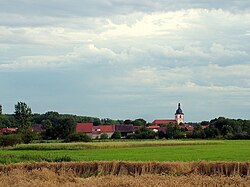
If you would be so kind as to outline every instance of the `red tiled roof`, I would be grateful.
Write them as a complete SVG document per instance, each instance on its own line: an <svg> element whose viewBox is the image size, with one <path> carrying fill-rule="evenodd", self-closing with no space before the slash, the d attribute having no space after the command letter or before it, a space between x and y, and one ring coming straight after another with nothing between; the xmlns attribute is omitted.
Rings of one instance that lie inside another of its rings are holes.
<svg viewBox="0 0 250 187"><path fill-rule="evenodd" d="M0 128L0 133L10 133L15 132L19 129L17 128Z"/></svg>
<svg viewBox="0 0 250 187"><path fill-rule="evenodd" d="M187 123L184 124L179 127L182 129L186 129L188 131L193 131L194 130L194 126L192 125L190 125Z"/></svg>
<svg viewBox="0 0 250 187"><path fill-rule="evenodd" d="M161 127L157 125L151 125L153 126L148 126L149 129L159 129Z"/></svg>
<svg viewBox="0 0 250 187"><path fill-rule="evenodd" d="M76 128L76 132L77 132L92 133L93 125L93 123L77 123Z"/></svg>
<svg viewBox="0 0 250 187"><path fill-rule="evenodd" d="M133 126L134 132L139 130L139 129L143 127L144 126Z"/></svg>
<svg viewBox="0 0 250 187"><path fill-rule="evenodd" d="M177 123L176 120L154 120L152 123L152 124L157 125L162 125L172 123Z"/></svg>
<svg viewBox="0 0 250 187"><path fill-rule="evenodd" d="M99 127L102 133L115 132L115 126L113 125L100 125Z"/></svg>

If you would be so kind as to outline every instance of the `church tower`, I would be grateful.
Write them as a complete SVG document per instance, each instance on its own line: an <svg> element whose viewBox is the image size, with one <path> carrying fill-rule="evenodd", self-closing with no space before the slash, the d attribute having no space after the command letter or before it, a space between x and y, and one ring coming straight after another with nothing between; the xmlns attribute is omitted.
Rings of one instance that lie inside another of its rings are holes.
<svg viewBox="0 0 250 187"><path fill-rule="evenodd" d="M179 102L178 106L178 110L177 108L175 115L175 119L178 125L181 123L184 123L184 113L183 113L181 108L179 107L181 106Z"/></svg>

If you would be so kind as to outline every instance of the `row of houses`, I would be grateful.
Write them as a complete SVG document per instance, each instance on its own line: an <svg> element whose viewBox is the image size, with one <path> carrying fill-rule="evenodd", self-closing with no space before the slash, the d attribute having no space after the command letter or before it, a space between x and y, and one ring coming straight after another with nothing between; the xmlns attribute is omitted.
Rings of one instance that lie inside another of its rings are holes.
<svg viewBox="0 0 250 187"><path fill-rule="evenodd" d="M85 133L91 137L94 138L99 138L101 134L107 134L109 138L113 135L113 133L118 131L121 133L122 137L125 137L129 135L134 133L139 130L143 126L135 126L127 124L109 125L104 125L94 126L94 124L92 123L77 123L76 128L76 132L81 133ZM165 125L169 124L170 123L174 123L174 121L173 121L159 125L156 125L154 124L146 128L150 129L155 132L162 132L166 133L167 129ZM187 123L180 125L179 128L184 131L192 131L194 130L194 126ZM202 126L203 129L207 127L206 126ZM177 124L176 121L175 124Z"/></svg>

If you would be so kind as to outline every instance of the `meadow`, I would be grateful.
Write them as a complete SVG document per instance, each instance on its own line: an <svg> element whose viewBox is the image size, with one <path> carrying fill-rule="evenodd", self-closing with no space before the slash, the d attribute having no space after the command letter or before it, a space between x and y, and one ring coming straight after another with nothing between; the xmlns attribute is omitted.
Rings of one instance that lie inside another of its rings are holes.
<svg viewBox="0 0 250 187"><path fill-rule="evenodd" d="M150 141L129 141L107 142L74 143L53 143L31 144L23 144L12 147L5 148L0 150L0 163L5 164L23 162L30 162L34 161L38 162L45 161L49 162L72 161L114 161L112 160L128 161L183 161L187 162L192 161L202 161L200 160L209 161L250 161L250 141L246 140L178 140L154 140Z"/></svg>

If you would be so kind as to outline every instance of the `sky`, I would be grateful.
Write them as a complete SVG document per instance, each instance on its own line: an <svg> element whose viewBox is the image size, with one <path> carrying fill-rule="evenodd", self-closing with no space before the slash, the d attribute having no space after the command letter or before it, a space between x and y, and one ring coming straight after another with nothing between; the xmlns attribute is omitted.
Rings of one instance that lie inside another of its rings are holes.
<svg viewBox="0 0 250 187"><path fill-rule="evenodd" d="M19 101L27 103L31 108L33 113L43 113L50 111L103 118L122 119L130 119L143 118L150 122L155 119L173 119L177 105L180 101L185 117L185 121L194 122L213 119L222 116L230 118L250 119L250 1L246 0L143 0L139 1L129 0L56 0L45 1L25 0L0 0L0 103L3 107L3 113L13 113L15 104Z"/></svg>

